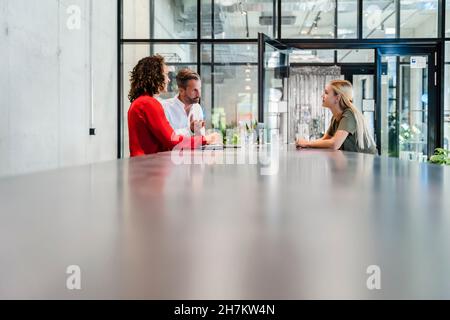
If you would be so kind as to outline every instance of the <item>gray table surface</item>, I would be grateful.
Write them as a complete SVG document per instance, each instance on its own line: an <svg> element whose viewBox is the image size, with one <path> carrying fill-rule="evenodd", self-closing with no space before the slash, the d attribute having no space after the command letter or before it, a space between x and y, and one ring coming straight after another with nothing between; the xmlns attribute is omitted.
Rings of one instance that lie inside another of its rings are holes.
<svg viewBox="0 0 450 320"><path fill-rule="evenodd" d="M255 163L233 164L227 159L225 164L177 164L169 153L128 160L116 161L10 178L0 179L0 298L14 299L313 299L450 298L450 168L360 154L312 150L297 151L292 145L279 151L275 170L269 174L262 174L267 165L262 159ZM81 290L67 290L67 266L76 265L81 269ZM381 272L381 290L369 290L367 267L377 265ZM215 159L221 159L224 151L213 151ZM233 150L224 152L230 157L238 152Z"/></svg>

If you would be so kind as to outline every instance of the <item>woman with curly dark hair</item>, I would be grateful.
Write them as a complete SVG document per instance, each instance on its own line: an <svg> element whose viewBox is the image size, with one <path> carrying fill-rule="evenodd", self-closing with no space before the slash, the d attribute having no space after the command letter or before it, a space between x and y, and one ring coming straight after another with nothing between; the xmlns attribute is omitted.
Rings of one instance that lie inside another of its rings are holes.
<svg viewBox="0 0 450 320"><path fill-rule="evenodd" d="M215 134L209 135L205 137L185 137L176 135L173 129L170 125L166 117L162 106L157 99L161 93L167 92L167 87L170 81L168 74L169 71L163 57L159 55L148 57L141 59L131 73L131 88L129 94L129 98L131 105L128 114L129 142L131 157L135 157L150 154L172 150L176 146L180 144L186 144L185 147L194 148L206 144L213 144L220 141L219 135Z"/></svg>

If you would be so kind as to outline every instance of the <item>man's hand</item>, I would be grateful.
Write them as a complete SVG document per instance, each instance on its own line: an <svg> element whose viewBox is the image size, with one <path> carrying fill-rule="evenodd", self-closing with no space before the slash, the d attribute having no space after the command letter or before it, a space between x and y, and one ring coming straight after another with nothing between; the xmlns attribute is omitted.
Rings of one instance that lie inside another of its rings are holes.
<svg viewBox="0 0 450 320"><path fill-rule="evenodd" d="M223 144L223 139L221 135L217 133L213 133L205 136L206 142L208 145L217 144Z"/></svg>
<svg viewBox="0 0 450 320"><path fill-rule="evenodd" d="M194 120L190 122L190 126L191 132L195 133L193 134L196 135L201 135L201 129L205 127L205 121L198 120Z"/></svg>

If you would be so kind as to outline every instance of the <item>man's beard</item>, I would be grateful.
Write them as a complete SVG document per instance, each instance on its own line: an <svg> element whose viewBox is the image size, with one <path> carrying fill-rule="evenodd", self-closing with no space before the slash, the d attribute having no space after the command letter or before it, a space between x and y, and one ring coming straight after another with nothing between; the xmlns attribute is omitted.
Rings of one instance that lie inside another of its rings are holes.
<svg viewBox="0 0 450 320"><path fill-rule="evenodd" d="M187 99L190 105L191 104L198 104L200 102L200 98L195 98L193 99L189 97L187 97Z"/></svg>

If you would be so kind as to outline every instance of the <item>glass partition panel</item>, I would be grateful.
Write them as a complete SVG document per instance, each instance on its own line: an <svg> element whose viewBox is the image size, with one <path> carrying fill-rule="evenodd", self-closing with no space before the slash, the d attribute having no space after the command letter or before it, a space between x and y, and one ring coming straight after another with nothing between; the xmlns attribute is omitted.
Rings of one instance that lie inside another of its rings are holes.
<svg viewBox="0 0 450 320"><path fill-rule="evenodd" d="M197 1L187 0L168 1L166 0L123 0L123 38L128 39L192 39L197 38Z"/></svg>
<svg viewBox="0 0 450 320"><path fill-rule="evenodd" d="M396 0L363 0L363 38L395 38L396 34Z"/></svg>
<svg viewBox="0 0 450 320"><path fill-rule="evenodd" d="M285 21L282 25L282 38L335 38L335 12L336 2L328 0L324 1L296 0L284 0L282 3L282 16Z"/></svg>

